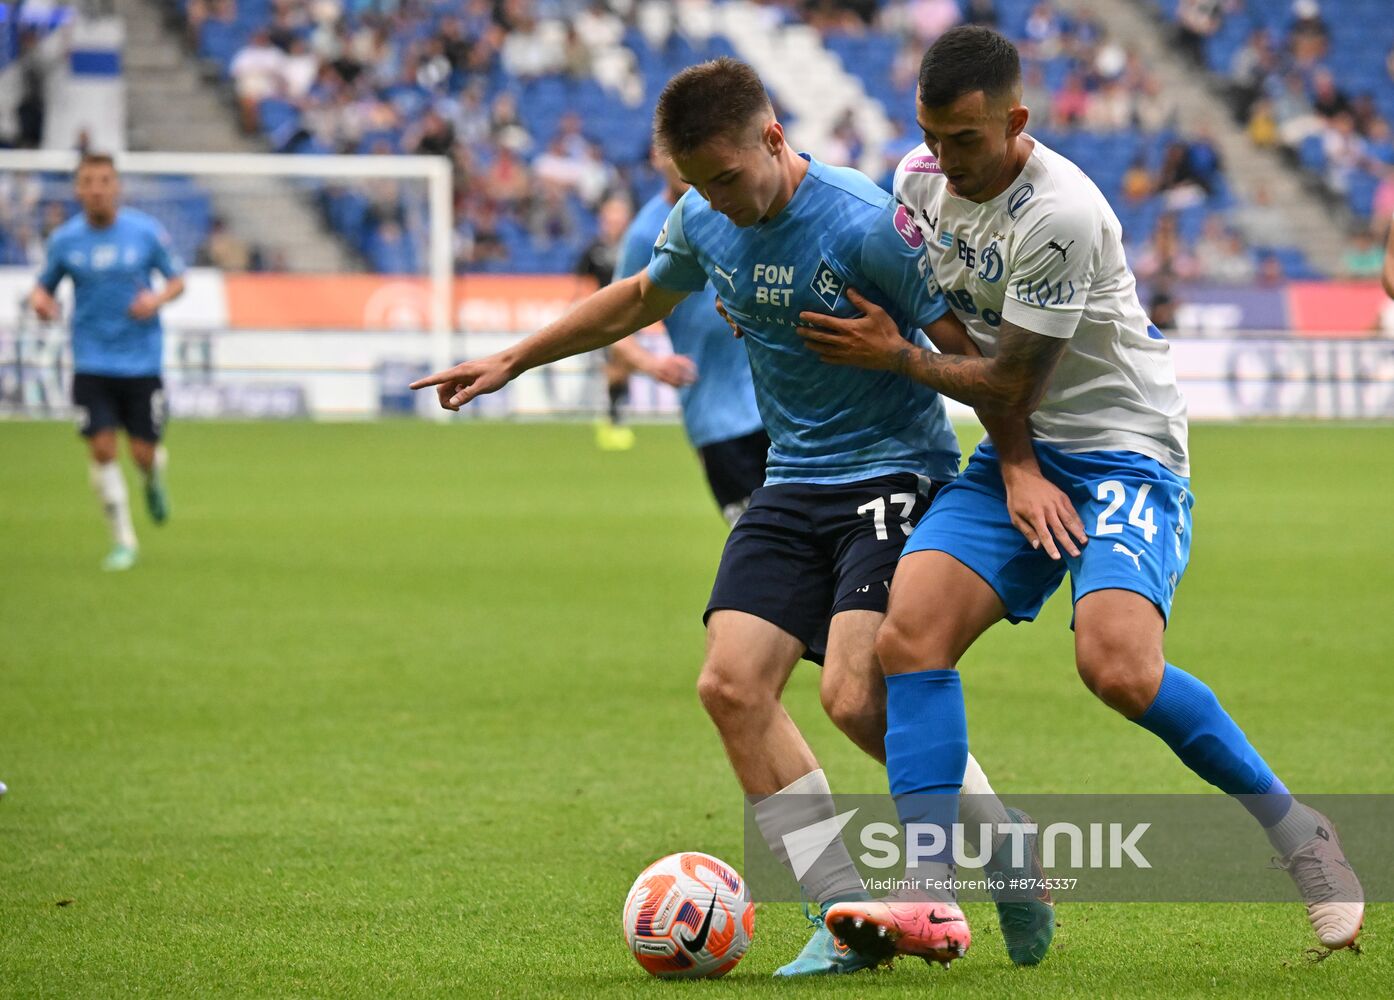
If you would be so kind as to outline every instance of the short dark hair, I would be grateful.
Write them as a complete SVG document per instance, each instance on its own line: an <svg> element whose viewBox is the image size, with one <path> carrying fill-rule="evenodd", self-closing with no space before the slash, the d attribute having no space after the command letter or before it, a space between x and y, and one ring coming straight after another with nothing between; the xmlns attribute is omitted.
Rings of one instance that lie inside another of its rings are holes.
<svg viewBox="0 0 1394 1000"><path fill-rule="evenodd" d="M997 31L979 25L963 25L949 29L932 44L923 57L919 73L920 103L929 108L946 106L966 94L982 90L988 98L997 98L1016 91L1021 81L1020 59L1016 47Z"/></svg>
<svg viewBox="0 0 1394 1000"><path fill-rule="evenodd" d="M113 156L109 154L87 152L82 154L74 174L80 172L83 168L91 166L105 166L115 170L115 161Z"/></svg>
<svg viewBox="0 0 1394 1000"><path fill-rule="evenodd" d="M757 73L748 65L728 56L683 69L669 81L659 96L654 116L653 139L660 151L671 155L685 155L714 138L731 136L746 128L756 115L773 113L771 101Z"/></svg>

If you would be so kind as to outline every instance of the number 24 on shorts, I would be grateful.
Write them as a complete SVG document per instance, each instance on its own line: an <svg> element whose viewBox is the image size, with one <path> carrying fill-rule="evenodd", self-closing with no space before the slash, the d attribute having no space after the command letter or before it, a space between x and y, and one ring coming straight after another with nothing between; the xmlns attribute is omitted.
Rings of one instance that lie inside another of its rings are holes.
<svg viewBox="0 0 1394 1000"><path fill-rule="evenodd" d="M1127 490L1123 483L1117 480L1106 480L1097 484L1096 496L1099 501L1107 501L1107 505L1097 516L1094 534L1100 536L1124 534L1124 525L1111 520L1125 504L1127 499ZM1158 529L1154 520L1154 508L1146 503L1152 487L1151 483L1144 483L1139 487L1127 517L1127 524L1142 530L1146 543L1151 543Z"/></svg>

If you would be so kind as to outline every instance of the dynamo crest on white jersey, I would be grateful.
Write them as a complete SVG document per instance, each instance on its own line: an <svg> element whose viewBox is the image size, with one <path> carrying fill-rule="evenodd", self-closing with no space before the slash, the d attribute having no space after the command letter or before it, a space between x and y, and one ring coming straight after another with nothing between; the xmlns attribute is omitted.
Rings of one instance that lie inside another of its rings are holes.
<svg viewBox="0 0 1394 1000"><path fill-rule="evenodd" d="M1180 476L1189 476L1185 401L1177 387L1169 345L1144 312L1124 254L1121 225L1101 192L1075 164L1033 139L1034 149L1022 172L1004 193L981 205L953 195L928 148L923 143L905 157L895 173L895 194L924 236L933 273L948 302L986 356L995 355L1003 321L1032 332L1071 340L1040 406L1031 419L1035 437L1068 452L1124 450L1152 457Z"/></svg>

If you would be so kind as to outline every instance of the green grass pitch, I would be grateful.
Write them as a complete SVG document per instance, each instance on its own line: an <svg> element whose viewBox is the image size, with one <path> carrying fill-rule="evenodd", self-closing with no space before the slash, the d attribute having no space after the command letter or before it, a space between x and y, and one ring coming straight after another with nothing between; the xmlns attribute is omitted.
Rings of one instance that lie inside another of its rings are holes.
<svg viewBox="0 0 1394 1000"><path fill-rule="evenodd" d="M1299 905L1061 905L1054 953L1034 971L1008 965L989 910L973 907L974 950L947 972L917 962L839 982L773 983L769 974L800 947L807 931L796 906L763 906L746 961L721 983L659 983L642 974L620 939L619 908L632 878L651 860L673 850L698 848L740 863L740 796L693 689L702 649L701 610L725 533L677 428L641 426L633 452L600 454L583 425L179 424L170 438L173 522L158 530L137 510L143 561L125 576L97 570L107 542L71 428L50 424L0 424L0 776L11 788L0 804L0 996L26 996L849 996L950 995L955 997L1153 995L1373 996L1394 994L1389 905L1370 907L1362 954L1305 961L1312 937ZM1170 635L1169 657L1208 680L1295 791L1394 792L1394 615L1394 427L1262 426L1194 428L1197 541ZM1058 595L1037 625L995 629L964 665L974 748L1000 791L1194 791L1199 786L1158 742L1096 704L1073 675L1065 602ZM800 667L786 697L839 791L882 791L885 775L835 732L818 711L814 667Z"/></svg>

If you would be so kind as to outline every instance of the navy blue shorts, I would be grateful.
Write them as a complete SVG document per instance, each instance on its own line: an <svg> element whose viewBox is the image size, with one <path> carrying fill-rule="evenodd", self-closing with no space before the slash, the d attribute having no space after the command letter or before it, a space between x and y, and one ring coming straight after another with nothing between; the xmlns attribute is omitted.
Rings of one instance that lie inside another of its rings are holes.
<svg viewBox="0 0 1394 1000"><path fill-rule="evenodd" d="M703 621L716 610L737 610L762 618L799 639L806 647L806 658L821 664L826 653L828 622L833 615L848 610L886 611L890 581L902 548L941 485L907 472L846 484L781 484L760 487L752 495L750 504L729 535Z"/></svg>
<svg viewBox="0 0 1394 1000"><path fill-rule="evenodd" d="M82 436L90 437L104 430L123 428L131 437L152 442L160 442L167 414L162 379L158 376L123 377L76 373L73 382L73 401L79 411L79 429Z"/></svg>
<svg viewBox="0 0 1394 1000"><path fill-rule="evenodd" d="M701 446L697 450L713 495L727 522L733 526L749 505L752 495L764 482L770 440L763 428L750 434Z"/></svg>

